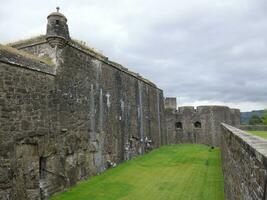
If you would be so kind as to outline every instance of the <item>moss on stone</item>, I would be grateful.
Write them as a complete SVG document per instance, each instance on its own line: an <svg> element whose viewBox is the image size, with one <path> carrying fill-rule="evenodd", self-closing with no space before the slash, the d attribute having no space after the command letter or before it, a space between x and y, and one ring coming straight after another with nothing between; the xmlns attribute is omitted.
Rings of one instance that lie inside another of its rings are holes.
<svg viewBox="0 0 267 200"><path fill-rule="evenodd" d="M41 35L37 36L26 39L19 40L15 42L7 43L6 46L15 47L17 47L30 44L41 42L44 42L45 40L45 35Z"/></svg>
<svg viewBox="0 0 267 200"><path fill-rule="evenodd" d="M92 48L88 46L83 42L79 40L75 39L72 39L71 42L72 44L79 47L83 50L88 52L91 53L98 55L104 58L105 58L107 57L103 55L105 54L103 54L95 49L96 48Z"/></svg>

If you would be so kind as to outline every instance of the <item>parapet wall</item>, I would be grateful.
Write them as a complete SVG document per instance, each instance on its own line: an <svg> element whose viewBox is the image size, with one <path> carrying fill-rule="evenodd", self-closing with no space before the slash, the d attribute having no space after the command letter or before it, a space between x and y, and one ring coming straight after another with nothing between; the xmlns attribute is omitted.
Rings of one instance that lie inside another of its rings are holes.
<svg viewBox="0 0 267 200"><path fill-rule="evenodd" d="M241 130L226 124L222 124L221 146L222 160L224 178L225 198L227 200L255 200L266 199L267 167L267 140L249 134Z"/></svg>
<svg viewBox="0 0 267 200"><path fill-rule="evenodd" d="M52 61L48 59L46 60L45 60L22 51L19 51L16 49L6 46L0 44L0 62L22 68L50 75L56 75L55 66L52 65Z"/></svg>
<svg viewBox="0 0 267 200"><path fill-rule="evenodd" d="M58 129L57 117L55 113L57 109L56 102L53 97L53 93L55 84L55 75L52 66L46 64L41 62L37 59L31 59L28 55L20 54L11 49L0 48L0 124L1 122L0 131L0 199L9 199L13 200L22 199L36 199L39 195L39 158L38 154L42 154L46 158L50 151L55 151L55 146L58 141L55 135ZM60 189L56 185L54 189Z"/></svg>
<svg viewBox="0 0 267 200"><path fill-rule="evenodd" d="M179 106L178 110L172 109L166 109L165 112L167 131L168 142L176 144L177 143L197 143L215 146L219 146L220 142L221 129L219 125L223 122L226 123L231 124L237 127L240 125L240 111L237 109L231 109L226 106L200 106L195 109L194 107L190 106L180 107Z"/></svg>
<svg viewBox="0 0 267 200"><path fill-rule="evenodd" d="M240 125L240 129L242 130L249 131L267 131L267 125Z"/></svg>

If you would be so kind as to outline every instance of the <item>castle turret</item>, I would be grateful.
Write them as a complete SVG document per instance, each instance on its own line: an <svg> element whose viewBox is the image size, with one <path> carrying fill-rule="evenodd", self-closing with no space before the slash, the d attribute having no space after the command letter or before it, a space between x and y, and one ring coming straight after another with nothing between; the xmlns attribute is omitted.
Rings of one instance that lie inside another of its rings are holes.
<svg viewBox="0 0 267 200"><path fill-rule="evenodd" d="M47 25L46 39L53 48L57 46L59 48L63 48L65 45L70 39L68 27L67 23L67 19L63 14L59 12L59 7L57 7L57 12L52 12L52 13L48 15L47 20L48 20Z"/></svg>
<svg viewBox="0 0 267 200"><path fill-rule="evenodd" d="M177 106L176 97L166 97L165 100L164 104L165 102L165 109L170 109L175 111L177 108Z"/></svg>

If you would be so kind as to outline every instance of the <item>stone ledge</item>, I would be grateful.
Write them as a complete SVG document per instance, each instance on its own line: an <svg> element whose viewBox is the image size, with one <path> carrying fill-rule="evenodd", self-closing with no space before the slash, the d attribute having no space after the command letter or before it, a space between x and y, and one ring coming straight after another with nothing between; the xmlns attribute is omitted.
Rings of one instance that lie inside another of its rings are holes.
<svg viewBox="0 0 267 200"><path fill-rule="evenodd" d="M240 129L242 130L249 131L267 131L267 125L240 125Z"/></svg>
<svg viewBox="0 0 267 200"><path fill-rule="evenodd" d="M26 55L26 53L22 52L19 51L10 47L5 48L4 46L0 46L4 48L0 48L0 62L13 65L19 67L25 68L27 69L36 71L42 73L55 76L56 74L55 67L46 63L37 57L35 58L34 59L33 55Z"/></svg>
<svg viewBox="0 0 267 200"><path fill-rule="evenodd" d="M263 163L264 163L265 166L267 166L267 140L260 137L249 134L244 131L229 125L224 123L222 123L222 126L224 130L225 130L233 136L239 142L246 147L247 151L248 150L256 156L257 160Z"/></svg>

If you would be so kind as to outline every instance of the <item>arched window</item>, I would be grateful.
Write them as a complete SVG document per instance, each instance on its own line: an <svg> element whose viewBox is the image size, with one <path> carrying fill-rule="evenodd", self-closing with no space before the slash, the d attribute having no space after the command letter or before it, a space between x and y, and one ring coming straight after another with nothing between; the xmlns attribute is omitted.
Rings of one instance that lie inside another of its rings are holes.
<svg viewBox="0 0 267 200"><path fill-rule="evenodd" d="M194 127L197 128L201 128L201 122L198 121L194 123Z"/></svg>
<svg viewBox="0 0 267 200"><path fill-rule="evenodd" d="M175 126L177 129L182 129L183 127L183 126L181 122L177 122L176 121Z"/></svg>

